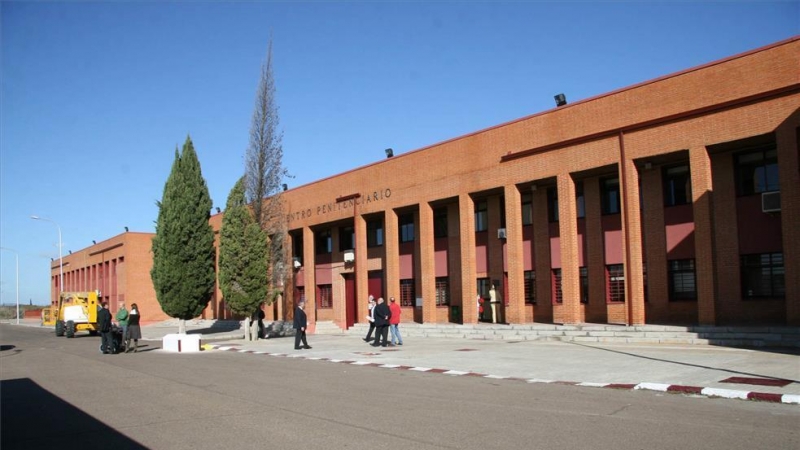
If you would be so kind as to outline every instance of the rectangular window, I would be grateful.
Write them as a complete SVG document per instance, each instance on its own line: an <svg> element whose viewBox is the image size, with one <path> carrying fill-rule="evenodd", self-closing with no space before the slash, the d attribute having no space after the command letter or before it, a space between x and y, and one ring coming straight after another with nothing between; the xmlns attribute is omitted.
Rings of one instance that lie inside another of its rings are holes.
<svg viewBox="0 0 800 450"><path fill-rule="evenodd" d="M486 201L480 201L475 203L475 231L478 232L487 231L488 227L488 206Z"/></svg>
<svg viewBox="0 0 800 450"><path fill-rule="evenodd" d="M526 194L522 196L522 225L532 225L533 223L532 194Z"/></svg>
<svg viewBox="0 0 800 450"><path fill-rule="evenodd" d="M446 207L438 208L433 211L434 219L434 238L440 238L447 237L448 235L447 206Z"/></svg>
<svg viewBox="0 0 800 450"><path fill-rule="evenodd" d="M577 218L585 218L585 199L583 189L583 181L575 182L576 196Z"/></svg>
<svg viewBox="0 0 800 450"><path fill-rule="evenodd" d="M383 245L383 222L380 220L373 220L367 222L367 247L377 247Z"/></svg>
<svg viewBox="0 0 800 450"><path fill-rule="evenodd" d="M332 251L332 240L330 228L325 230L317 231L315 234L315 254L330 254Z"/></svg>
<svg viewBox="0 0 800 450"><path fill-rule="evenodd" d="M610 302L625 302L625 285L624 264L606 265L607 283L607 300Z"/></svg>
<svg viewBox="0 0 800 450"><path fill-rule="evenodd" d="M692 199L691 188L691 180L690 169L688 165L683 164L677 166L665 167L662 172L662 177L664 204L666 207L679 205L690 204Z"/></svg>
<svg viewBox="0 0 800 450"><path fill-rule="evenodd" d="M734 155L737 195L743 196L779 190L779 179L778 170L777 151L774 144L755 151L751 151Z"/></svg>
<svg viewBox="0 0 800 450"><path fill-rule="evenodd" d="M781 298L785 297L785 278L783 253L767 253L761 254L741 255L741 272L742 294L743 298L747 299L752 298Z"/></svg>
<svg viewBox="0 0 800 450"><path fill-rule="evenodd" d="M524 271L524 298L526 304L536 304L536 276L535 271Z"/></svg>
<svg viewBox="0 0 800 450"><path fill-rule="evenodd" d="M553 187L547 189L548 216L549 222L559 222L558 195L557 188Z"/></svg>
<svg viewBox="0 0 800 450"><path fill-rule="evenodd" d="M563 302L562 283L562 272L560 268L556 269L552 269L552 281L553 303L559 304Z"/></svg>
<svg viewBox="0 0 800 450"><path fill-rule="evenodd" d="M580 302L586 304L588 303L588 267L579 267L580 281Z"/></svg>
<svg viewBox="0 0 800 450"><path fill-rule="evenodd" d="M436 306L447 306L450 304L449 283L449 277L437 277L435 282L436 294Z"/></svg>
<svg viewBox="0 0 800 450"><path fill-rule="evenodd" d="M414 219L414 214L406 214L399 217L399 223L400 233L399 235L401 243L409 242L413 242L415 240Z"/></svg>
<svg viewBox="0 0 800 450"><path fill-rule="evenodd" d="M339 232L339 251L351 250L355 248L355 236L354 227L350 226L346 227L340 227Z"/></svg>
<svg viewBox="0 0 800 450"><path fill-rule="evenodd" d="M600 180L601 194L602 214L604 215L619 214L621 210L619 181L618 177L614 177L610 178L605 178Z"/></svg>
<svg viewBox="0 0 800 450"><path fill-rule="evenodd" d="M410 307L415 306L415 283L414 279L405 279L400 281L400 305L406 307Z"/></svg>
<svg viewBox="0 0 800 450"><path fill-rule="evenodd" d="M668 261L669 298L671 301L682 300L696 300L697 296L696 287L695 259L684 259L682 260L674 260Z"/></svg>
<svg viewBox="0 0 800 450"><path fill-rule="evenodd" d="M293 256L298 259L298 260L302 265L304 253L302 234L297 236L292 236L293 252Z"/></svg>
<svg viewBox="0 0 800 450"><path fill-rule="evenodd" d="M318 292L317 301L318 308L323 309L330 309L333 307L332 290L332 285L328 284L323 285L317 285Z"/></svg>

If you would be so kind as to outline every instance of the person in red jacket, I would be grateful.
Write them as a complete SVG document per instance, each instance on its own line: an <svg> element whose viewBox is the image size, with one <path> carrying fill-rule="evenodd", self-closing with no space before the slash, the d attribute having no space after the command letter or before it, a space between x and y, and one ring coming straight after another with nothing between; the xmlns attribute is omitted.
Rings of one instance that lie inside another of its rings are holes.
<svg viewBox="0 0 800 450"><path fill-rule="evenodd" d="M390 320L391 341L391 345L395 345L395 339L398 345L403 345L402 337L399 330L400 316L402 311L400 306L396 302L394 297L390 297L390 309L391 313Z"/></svg>

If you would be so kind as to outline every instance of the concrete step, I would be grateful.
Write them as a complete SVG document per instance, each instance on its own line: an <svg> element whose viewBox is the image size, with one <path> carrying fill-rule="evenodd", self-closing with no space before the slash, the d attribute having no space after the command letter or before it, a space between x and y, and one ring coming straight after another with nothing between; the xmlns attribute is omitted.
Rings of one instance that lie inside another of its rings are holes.
<svg viewBox="0 0 800 450"><path fill-rule="evenodd" d="M430 324L402 323L401 327L403 336L515 341L530 340L555 340L573 342L600 343L638 343L736 346L751 347L787 347L800 348L800 327L728 327L651 325L635 326L592 324L572 325L538 324L518 324L512 325L490 324ZM368 329L368 324L356 324L345 333L356 335L365 335Z"/></svg>
<svg viewBox="0 0 800 450"><path fill-rule="evenodd" d="M338 335L345 334L345 331L343 330L337 325L332 321L320 321L316 323L315 334L328 335Z"/></svg>

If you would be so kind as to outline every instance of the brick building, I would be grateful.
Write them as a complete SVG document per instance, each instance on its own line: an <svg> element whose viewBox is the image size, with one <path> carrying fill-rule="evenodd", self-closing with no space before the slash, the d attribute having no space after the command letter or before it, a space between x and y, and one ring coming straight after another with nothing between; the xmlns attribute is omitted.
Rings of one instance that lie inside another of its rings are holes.
<svg viewBox="0 0 800 450"><path fill-rule="evenodd" d="M528 322L663 324L800 324L800 75L800 36L763 48L554 109L397 156L282 192L294 268L285 284L285 298L268 310L268 318L287 318L296 299L305 298L311 323L330 321L343 328L365 321L368 295L397 298L404 309L403 319L426 323ZM133 232L88 248L90 266L101 265L105 274L123 274L109 292L109 301L131 298L157 309L150 277L149 235L146 259ZM227 317L219 289L204 315L209 318ZM101 244L121 253L99 254ZM222 215L215 215L210 222L218 231ZM64 259L79 266L80 253ZM484 300L484 313L480 315L478 296ZM52 273L57 284L58 264Z"/></svg>

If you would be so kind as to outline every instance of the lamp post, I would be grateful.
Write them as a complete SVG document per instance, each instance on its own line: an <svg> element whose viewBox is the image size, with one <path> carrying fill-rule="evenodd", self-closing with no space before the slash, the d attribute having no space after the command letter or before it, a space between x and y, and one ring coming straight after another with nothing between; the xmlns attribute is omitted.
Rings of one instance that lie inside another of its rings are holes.
<svg viewBox="0 0 800 450"><path fill-rule="evenodd" d="M62 244L62 236L61 229L58 223L51 219L46 218L34 215L32 215L30 219L47 221L53 223L57 228L58 232L59 244L58 243L59 251L59 266L60 270L59 283L59 296L63 291L63 267Z"/></svg>
<svg viewBox="0 0 800 450"><path fill-rule="evenodd" d="M19 322L20 313L19 310L19 263L18 252L12 249L5 247L0 247L0 250L6 250L15 253L16 271L16 323L18 326Z"/></svg>

